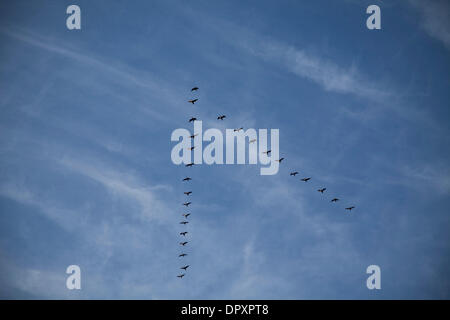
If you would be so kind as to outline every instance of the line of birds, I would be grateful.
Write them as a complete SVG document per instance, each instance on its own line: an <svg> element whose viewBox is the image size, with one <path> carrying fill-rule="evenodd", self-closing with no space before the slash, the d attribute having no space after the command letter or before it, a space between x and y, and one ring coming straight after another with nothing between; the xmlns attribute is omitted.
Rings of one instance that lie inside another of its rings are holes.
<svg viewBox="0 0 450 320"><path fill-rule="evenodd" d="M322 187L318 189L317 190L317 191L323 194L327 189L326 187ZM300 181L307 182L313 178L310 177L303 177L305 178L301 178ZM352 210L356 207L352 205L353 206L345 207L345 210L351 211ZM340 201L340 199L335 197L330 200L330 202L336 203L334 202ZM295 171L290 173L290 176L294 176L295 178L295 176L300 173L297 171Z"/></svg>
<svg viewBox="0 0 450 320"><path fill-rule="evenodd" d="M181 215L185 218L185 220L179 223L185 226L190 222L187 219L190 215L190 213L185 213ZM326 187L322 187L316 190L322 194L328 189ZM223 121L227 116L222 114L217 117L217 120ZM307 182L313 178L311 177L305 177L300 179L300 181ZM196 98L194 99L188 100L188 103L194 104L200 99ZM179 232L180 236L186 237L188 233L187 231ZM290 176L296 177L295 176L300 173L297 171L290 172ZM330 200L330 202L335 203L341 200L335 197ZM196 117L191 117L188 121L189 123L198 120ZM186 182L193 180L189 177L186 177L181 181ZM179 243L183 247L188 244L188 241L183 241ZM350 211L356 207L352 205L344 209ZM199 87L192 87L191 92L199 91ZM183 193L187 196L191 196L192 191L186 191ZM186 271L189 265L185 265L179 269ZM192 202L188 201L182 204L187 207L192 203ZM233 130L234 132L238 132L245 128L241 127ZM271 152L271 150L267 150L262 152L268 156ZM280 163L286 158L282 157L274 161L276 161ZM183 251L178 257L184 257L188 255ZM185 275L185 273L181 273L176 277L183 278ZM192 162L184 166L191 167L195 164ZM253 143L257 141L257 139L251 139L248 143ZM193 134L189 137L193 139L199 134ZM187 148L191 151L194 150L195 146Z"/></svg>
<svg viewBox="0 0 450 320"><path fill-rule="evenodd" d="M185 240L188 233L188 231L183 231L178 234L184 239L178 243L180 246L185 247L189 242ZM185 227L189 224L188 217L192 214L187 212L186 212L182 214L184 220L179 223ZM191 266L188 263L179 268L185 272L178 274L177 277L182 279L186 274L187 269ZM193 203L191 201L187 201L182 204L187 208ZM189 255L183 251L179 254L179 258L187 257L185 256ZM190 177L185 177L181 182L188 182L193 179ZM191 191L184 191L184 195L188 197L194 192ZM193 99L187 101L190 103L195 104L198 100L198 98ZM191 92L197 91L200 88L196 87L191 88ZM185 165L187 167L191 167L195 164L193 162ZM193 122L197 120L197 118L193 117L188 122ZM199 134L194 134L189 137L193 139ZM195 147L194 145L187 150L193 151Z"/></svg>

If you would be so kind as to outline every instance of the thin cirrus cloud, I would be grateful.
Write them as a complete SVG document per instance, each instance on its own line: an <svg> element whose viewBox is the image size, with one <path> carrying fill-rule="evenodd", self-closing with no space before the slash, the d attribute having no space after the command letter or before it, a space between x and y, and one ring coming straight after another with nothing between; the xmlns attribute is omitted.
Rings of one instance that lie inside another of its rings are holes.
<svg viewBox="0 0 450 320"><path fill-rule="evenodd" d="M136 203L139 204L142 210L142 216L143 220L154 219L164 220L165 215L162 213L167 210L167 209L162 201L158 200L153 191L156 189L171 189L167 186L154 186L153 188L146 186L138 181L136 176L119 173L118 171L110 168L106 168L102 165L98 164L93 166L86 163L66 158L60 161L60 164L66 168L72 171L82 175L99 183L109 191L115 194L132 200Z"/></svg>
<svg viewBox="0 0 450 320"><path fill-rule="evenodd" d="M246 53L259 58L267 62L277 65L286 71L313 82L318 85L324 90L344 94L350 94L357 97L367 98L373 101L383 101L393 94L380 83L375 83L362 73L356 65L352 65L348 67L340 65L334 61L309 52L303 48L299 48L290 44L275 39L271 37L262 35L228 22L222 21L218 24L222 28L216 27L215 32L232 46L234 46ZM228 33L224 33L223 30L232 30ZM234 37L229 37L231 33Z"/></svg>
<svg viewBox="0 0 450 320"><path fill-rule="evenodd" d="M447 49L450 50L450 3L445 0L425 1L411 0L409 2L413 7L417 9L421 17L421 25L424 30L432 37L442 42Z"/></svg>
<svg viewBox="0 0 450 320"><path fill-rule="evenodd" d="M184 121L177 112L173 112L186 97L178 91L177 85L166 82L154 74L136 69L116 60L97 56L89 51L72 48L62 45L54 39L36 34L29 30L25 30L16 28L12 29L8 29L2 28L0 32L15 40L48 52L54 53L77 63L71 69L71 74L80 73L78 65L96 71L94 77L96 78L102 75L108 74L112 77L106 77L101 76L102 81L93 81L84 77L71 77L69 81L80 81L85 84L88 80L91 88L97 88L100 90L107 90L108 95L124 100L128 105L134 105L135 109L141 112L145 115L165 123L172 123L175 121L179 123L184 123ZM123 89L121 92L111 91L101 83L118 82ZM241 119L243 117L252 118L251 114L245 112L240 114ZM158 102L163 102L166 108L156 108ZM202 118L206 118L204 111L200 110L197 114ZM244 124L249 126L248 119ZM48 90L48 84L43 90Z"/></svg>
<svg viewBox="0 0 450 320"><path fill-rule="evenodd" d="M116 67L111 66L111 65L93 57L77 52L74 50L53 44L49 39L45 39L30 32L16 29L13 30L9 29L1 29L0 32L12 38L26 43L33 46L58 54L85 64L93 66L121 77L125 80L131 82L136 85L151 89L155 88L156 84L150 82L146 79L145 81L142 79L135 76L126 70Z"/></svg>
<svg viewBox="0 0 450 320"><path fill-rule="evenodd" d="M343 66L333 60L322 57L311 53L306 50L278 40L249 29L239 24L225 20L205 16L204 19L198 20L198 13L189 8L184 8L184 14L201 26L207 26L209 31L213 32L215 37L232 47L236 47L246 53L259 58L267 62L273 63L283 68L284 70L315 83L323 89L327 91L367 98L373 101L383 102L388 98L394 93L381 83L374 82L361 72L357 65Z"/></svg>
<svg viewBox="0 0 450 320"><path fill-rule="evenodd" d="M309 54L304 50L293 47L289 45L274 41L259 41L254 43L253 47L246 46L246 49L253 54L267 61L280 63L284 69L298 76L311 81L317 84L322 88L327 91L345 94L350 94L375 100L386 97L387 93L365 79L354 65L348 68L342 67L330 60L327 60L320 57Z"/></svg>
<svg viewBox="0 0 450 320"><path fill-rule="evenodd" d="M75 62L75 67L71 69L72 73L79 73L79 66L84 67L95 71L95 78L99 75L110 75L110 77L102 77L102 81L113 82L117 82L123 89L134 93L129 95L117 93L113 91L107 93L118 98L130 100L130 97L136 96L132 102L137 105L139 110L153 118L166 122L171 121L169 110L175 107L179 103L181 96L175 92L172 86L151 74L136 69L113 59L109 60L95 55L88 51L84 51L59 44L56 38L45 37L28 30L16 28L1 28L0 33L7 36L12 39L26 44L42 50L42 52L50 52ZM143 106L142 101L151 101L154 96L160 97L165 103L166 109L159 109L157 113L151 107ZM105 89L100 83L94 82L89 85L103 90ZM70 81L75 81L79 78L86 82L86 77L71 77Z"/></svg>

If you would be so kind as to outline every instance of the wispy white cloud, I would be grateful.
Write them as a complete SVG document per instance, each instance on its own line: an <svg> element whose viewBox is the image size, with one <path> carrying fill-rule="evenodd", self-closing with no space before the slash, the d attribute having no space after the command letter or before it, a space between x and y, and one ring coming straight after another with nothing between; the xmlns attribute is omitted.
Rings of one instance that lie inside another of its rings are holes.
<svg viewBox="0 0 450 320"><path fill-rule="evenodd" d="M426 32L432 37L442 42L447 49L450 50L450 3L446 0L433 0L427 1L413 0L409 0L409 3L418 10L421 17L421 25Z"/></svg>
<svg viewBox="0 0 450 320"><path fill-rule="evenodd" d="M53 41L42 36L31 32L17 29L13 30L9 29L1 29L0 31L4 34L33 46L38 47L47 51L52 52L94 67L102 69L104 71L114 74L131 83L148 89L162 89L157 83L143 78L132 72L124 66L118 66L117 63L107 63L91 55L81 53L74 49L67 48L60 45L56 45Z"/></svg>
<svg viewBox="0 0 450 320"><path fill-rule="evenodd" d="M399 179L395 179L393 183L398 183L408 187L423 189L424 185L431 187L439 194L450 194L450 168L438 165L427 164L419 166L410 166L412 165L403 166L399 171L400 177Z"/></svg>
<svg viewBox="0 0 450 320"><path fill-rule="evenodd" d="M185 125L189 116L195 116L200 119L206 119L205 123L212 127L222 127L215 121L206 120L210 117L209 110L199 109L190 110L190 114L179 112L180 104L188 108L186 92L181 92L176 83L165 81L150 72L133 67L109 57L99 56L92 52L84 50L82 46L73 48L66 45L54 38L46 37L28 30L15 29L0 29L0 32L16 40L74 61L76 64L67 64L65 74L71 77L63 76L66 80L88 86L92 93L102 93L121 102L115 108L125 108L140 112L140 114L170 125ZM103 134L96 128L88 127L85 122L80 126L77 134L81 135L85 131L96 132L88 135L110 150L123 150L124 146L120 146L109 138L102 136L102 141L97 137ZM33 106L20 107L23 111L32 116L38 117L44 115L34 106L39 103L51 87L52 83L48 83L43 85L39 95L34 101ZM254 124L253 113L248 108L233 115L236 126L243 125L249 127ZM139 117L129 117L127 121L135 121L134 125L148 124ZM94 70L92 79L80 74L80 66L84 70ZM206 95L201 99L204 104L217 104ZM69 130L76 129L77 123L71 123L64 126ZM125 89L119 92L114 89L116 82ZM45 115L46 122L49 118L55 120L54 115ZM108 112L114 112L114 106L108 106ZM164 108L159 107L162 103ZM100 82L97 77L101 78Z"/></svg>
<svg viewBox="0 0 450 320"><path fill-rule="evenodd" d="M349 261L356 262L361 260L362 254L352 242L353 230L352 225L344 221L339 222L334 219L321 214L317 207L311 203L311 191L316 194L316 184L309 184L306 189L298 186L298 179L288 179L281 173L277 176L271 177L262 181L261 177L252 176L243 168L228 178L235 187L241 190L248 198L254 210L252 216L247 218L258 222L259 226L255 225L247 230L248 240L239 248L240 266L238 277L232 280L229 288L231 296L244 299L259 297L279 297L283 295L299 298L306 298L311 297L312 292L307 292L300 288L291 286L291 279L294 277L309 287L326 272L328 277L330 272L316 266L325 264L330 260L340 265L336 272L342 272ZM267 256L267 251L258 251L263 245L259 242L270 243L270 239L261 239L269 236L262 226L276 224L278 220L283 221L286 227L279 231L278 238L287 246L294 242L298 244L293 255L284 257L279 262L278 269L274 272L274 263L272 257ZM331 296L335 293L332 285L329 290L322 290ZM339 252L340 248L345 248L345 252ZM332 191L332 185L327 185Z"/></svg>
<svg viewBox="0 0 450 320"><path fill-rule="evenodd" d="M281 274L270 272L265 272L263 267L267 260L263 252L256 252L254 244L254 238L245 244L241 249L242 263L239 276L231 283L229 295L235 299L255 299L255 297L262 297L266 296L267 292L272 292L277 291L281 288L286 291L290 290L291 285L288 280Z"/></svg>
<svg viewBox="0 0 450 320"><path fill-rule="evenodd" d="M80 241L76 252L68 255L62 254L55 263L45 268L38 266L24 268L19 266L1 265L3 273L9 275L7 282L12 287L40 298L82 298L121 297L152 298L156 293L152 289L154 285L159 289L158 293L164 295L163 285L159 283L171 275L168 271L160 268L158 264L163 263L168 254L176 255L173 249L167 248L167 241L174 238L177 234L176 225L177 217L170 213L175 211L158 198L156 193L171 191L166 185L151 185L142 182L136 174L124 172L124 168L119 172L104 163L97 167L91 158L88 164L80 160L62 158L57 164L71 172L81 175L98 183L115 197L127 200L126 223L117 217L119 211L114 208L118 203L113 200L108 202L101 209L109 213L107 219L102 218L96 211L91 199L86 199L86 203L76 208L47 192L41 192L21 183L9 181L0 185L0 195L30 208L30 212L41 214ZM105 269L110 269L111 258L124 255L131 251L139 257L139 261L126 270L113 285L105 280ZM80 265L85 272L84 290L78 293L68 291L65 287L66 274L64 269L53 269L73 263ZM150 273L147 279L150 283L142 283L142 277L145 272ZM123 289L119 294L113 289L115 285ZM84 256L90 252L95 252L87 261ZM149 252L156 260L148 261Z"/></svg>
<svg viewBox="0 0 450 320"><path fill-rule="evenodd" d="M24 30L16 28L12 29L2 28L0 32L1 33L13 39L40 49L60 56L72 60L75 64L68 64L69 69L62 76L67 78L67 80L84 84L88 84L91 89L100 92L104 92L120 101L129 108L140 111L144 114L163 122L169 122L173 123L173 117L177 115L171 112L185 97L174 89L174 85L170 84L159 78L155 78L150 72L139 70L120 61L113 59L99 56L80 47L73 48L63 44L57 39L46 37L28 30ZM94 79L100 75L102 81L93 80L82 73L87 70L94 74ZM113 89L114 84L119 84L122 88L126 88L126 92L119 92ZM155 108L156 102L164 101L165 108ZM109 85L103 85L104 81ZM42 95L37 98L41 99ZM45 94L45 86L43 90Z"/></svg>
<svg viewBox="0 0 450 320"><path fill-rule="evenodd" d="M326 90L339 93L346 93L378 100L385 97L386 93L377 87L362 76L357 67L353 65L347 68L340 66L334 62L308 53L305 50L296 48L288 45L269 40L256 45L256 49L252 49L253 53L267 60L279 62L289 71L299 76L314 82Z"/></svg>
<svg viewBox="0 0 450 320"><path fill-rule="evenodd" d="M16 182L5 182L0 185L0 195L15 201L23 205L35 207L49 219L56 223L66 231L73 231L84 227L86 219L85 211L81 210L77 211L71 210L60 206L54 201L46 199L37 193L31 190L22 183Z"/></svg>
<svg viewBox="0 0 450 320"><path fill-rule="evenodd" d="M367 98L378 101L389 97L392 93L387 86L373 80L370 76L363 73L354 62L349 66L340 65L336 60L327 58L311 52L302 47L295 46L272 37L262 34L236 23L215 17L206 17L200 20L198 18L198 12L189 7L183 7L183 15L188 17L200 25L205 26L224 42L233 47L240 49L245 52L280 66L285 70L305 79L312 81L327 91L353 95ZM221 60L215 59L215 63L231 68L238 68L234 60Z"/></svg>
<svg viewBox="0 0 450 320"><path fill-rule="evenodd" d="M92 161L89 163L69 158L64 158L60 160L60 164L73 171L89 178L99 183L113 194L131 199L138 203L142 209L142 218L147 219L163 219L168 216L163 213L168 211L163 202L159 201L153 192L155 190L167 189L171 191L171 187L166 185L159 185L150 187L140 181L140 179L134 175L115 170L102 164L92 165Z"/></svg>

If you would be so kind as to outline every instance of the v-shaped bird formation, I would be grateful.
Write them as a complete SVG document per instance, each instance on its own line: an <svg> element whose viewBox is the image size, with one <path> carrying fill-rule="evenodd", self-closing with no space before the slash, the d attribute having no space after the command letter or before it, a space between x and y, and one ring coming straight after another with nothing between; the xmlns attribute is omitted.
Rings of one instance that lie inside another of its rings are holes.
<svg viewBox="0 0 450 320"><path fill-rule="evenodd" d="M183 241L179 242L179 245L184 248L190 242L185 240L189 232L187 231L183 231L178 234L183 238ZM185 227L189 224L188 218L192 213L183 213L182 216L185 219L179 223ZM187 264L180 267L183 272L176 276L181 279L186 275L186 271L191 266ZM323 195L328 188L321 186L317 191ZM186 101L193 105L199 101L198 97L192 99ZM182 179L182 183L187 183L193 179L188 176ZM306 183L312 179L312 177L304 177L299 180ZM344 207L344 209L350 212L355 208L354 204L348 207ZM292 171L289 175L295 178L299 173L299 171ZM184 191L184 195L190 198L190 196L193 192L190 190ZM227 116L222 114L217 117L217 120L223 121ZM330 201L331 203L335 203L341 200L339 198L333 197ZM187 208L188 208L192 201L187 201L181 204ZM184 252L179 253L179 258L185 258L188 254ZM199 119L195 117L191 117L187 122L193 122ZM234 129L234 133L245 129L243 127L239 127ZM199 87L193 87L190 92L195 92L199 90ZM268 156L271 152L270 148L269 150L261 151ZM188 168L194 166L194 163L189 163L184 166ZM286 158L282 157L274 161L276 161L280 163ZM199 134L193 134L189 137L193 139ZM253 139L248 142L253 144L257 140ZM195 147L194 145L187 150L193 151Z"/></svg>

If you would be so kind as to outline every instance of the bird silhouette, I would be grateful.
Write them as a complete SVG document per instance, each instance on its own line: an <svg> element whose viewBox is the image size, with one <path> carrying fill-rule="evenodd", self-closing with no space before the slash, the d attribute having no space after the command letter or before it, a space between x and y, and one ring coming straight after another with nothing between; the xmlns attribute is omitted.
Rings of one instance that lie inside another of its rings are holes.
<svg viewBox="0 0 450 320"><path fill-rule="evenodd" d="M195 147L196 146L191 146L193 147L189 147L188 150L192 151Z"/></svg>
<svg viewBox="0 0 450 320"><path fill-rule="evenodd" d="M242 126L241 128L233 129L234 132L240 132L238 131L243 130L243 128Z"/></svg>
<svg viewBox="0 0 450 320"><path fill-rule="evenodd" d="M356 207L354 206L349 207L345 208L345 209L350 211Z"/></svg>
<svg viewBox="0 0 450 320"><path fill-rule="evenodd" d="M193 202L186 202L182 204L187 207L188 206Z"/></svg>
<svg viewBox="0 0 450 320"><path fill-rule="evenodd" d="M181 181L189 181L193 179L189 177L188 177L185 178Z"/></svg>
<svg viewBox="0 0 450 320"><path fill-rule="evenodd" d="M181 274L176 276L179 278L183 278L185 275L185 274Z"/></svg>
<svg viewBox="0 0 450 320"><path fill-rule="evenodd" d="M186 241L178 243L183 246L185 246L188 242L189 241Z"/></svg>
<svg viewBox="0 0 450 320"><path fill-rule="evenodd" d="M190 138L192 139L196 137L197 136L199 135L197 134L193 134L195 135L191 135Z"/></svg>
<svg viewBox="0 0 450 320"><path fill-rule="evenodd" d="M280 163L286 158L283 157L277 160L274 160Z"/></svg>
<svg viewBox="0 0 450 320"><path fill-rule="evenodd" d="M197 118L193 117L189 119L189 122L193 122L197 120Z"/></svg>
<svg viewBox="0 0 450 320"><path fill-rule="evenodd" d="M182 221L179 223L185 225L189 223L188 221Z"/></svg>
<svg viewBox="0 0 450 320"><path fill-rule="evenodd" d="M200 88L196 87L194 87L191 89L191 93L192 91L196 91Z"/></svg>
<svg viewBox="0 0 450 320"><path fill-rule="evenodd" d="M191 99L193 100L188 100L189 103L195 104L196 101L197 103L198 99Z"/></svg>
<svg viewBox="0 0 450 320"><path fill-rule="evenodd" d="M291 172L290 175L291 176L295 176L299 173L296 171L295 172Z"/></svg>
<svg viewBox="0 0 450 320"><path fill-rule="evenodd" d="M193 191L187 191L189 192L185 192L183 193L188 196L193 193L191 192Z"/></svg>
<svg viewBox="0 0 450 320"><path fill-rule="evenodd" d="M187 167L191 167L195 164L194 163L190 163L185 165Z"/></svg>
<svg viewBox="0 0 450 320"><path fill-rule="evenodd" d="M336 202L340 200L338 198L334 198L330 201L332 202Z"/></svg>
<svg viewBox="0 0 450 320"><path fill-rule="evenodd" d="M184 232L180 232L179 234L183 236L187 236L185 235L189 232L186 231Z"/></svg>
<svg viewBox="0 0 450 320"><path fill-rule="evenodd" d="M190 265L186 265L186 266L179 268L185 270L186 272L186 270L189 266Z"/></svg>
<svg viewBox="0 0 450 320"><path fill-rule="evenodd" d="M271 150L266 150L268 151L261 152L267 155L269 155L271 152Z"/></svg>
<svg viewBox="0 0 450 320"><path fill-rule="evenodd" d="M191 215L189 214L191 213L186 213L181 216L184 216L186 218Z"/></svg>
<svg viewBox="0 0 450 320"><path fill-rule="evenodd" d="M181 257L187 256L187 254L183 253L178 256Z"/></svg>
<svg viewBox="0 0 450 320"><path fill-rule="evenodd" d="M312 178L310 177L306 178L302 178L301 181L307 182Z"/></svg>
<svg viewBox="0 0 450 320"><path fill-rule="evenodd" d="M220 115L222 116L218 116L217 118L218 120L222 120L227 117L224 115Z"/></svg>

